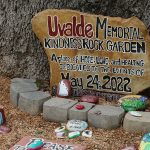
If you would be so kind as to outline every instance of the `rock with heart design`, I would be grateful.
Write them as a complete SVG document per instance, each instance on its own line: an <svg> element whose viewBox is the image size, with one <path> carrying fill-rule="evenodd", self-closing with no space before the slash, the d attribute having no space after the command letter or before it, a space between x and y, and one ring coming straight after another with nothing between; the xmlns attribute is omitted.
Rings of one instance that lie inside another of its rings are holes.
<svg viewBox="0 0 150 150"><path fill-rule="evenodd" d="M57 96L59 97L63 97L63 98L71 96L72 90L71 86L71 82L70 81L66 79L62 79L59 83L58 87L57 88Z"/></svg>

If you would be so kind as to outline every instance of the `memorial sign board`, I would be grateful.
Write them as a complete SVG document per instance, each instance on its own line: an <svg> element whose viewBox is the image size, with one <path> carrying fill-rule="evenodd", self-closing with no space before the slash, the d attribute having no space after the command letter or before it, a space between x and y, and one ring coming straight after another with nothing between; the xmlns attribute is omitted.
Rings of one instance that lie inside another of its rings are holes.
<svg viewBox="0 0 150 150"><path fill-rule="evenodd" d="M32 27L34 32L41 42L44 47L46 54L47 54L50 66L50 85L51 91L55 92L59 82L62 79L70 79L73 89L73 96L81 96L90 92L94 95L108 97L108 93L110 93L114 99L117 94L136 94L141 91L150 87L150 38L147 30L144 24L138 18L134 17L128 19L124 19L119 17L112 17L82 13L77 11L49 9L39 13L32 18Z"/></svg>

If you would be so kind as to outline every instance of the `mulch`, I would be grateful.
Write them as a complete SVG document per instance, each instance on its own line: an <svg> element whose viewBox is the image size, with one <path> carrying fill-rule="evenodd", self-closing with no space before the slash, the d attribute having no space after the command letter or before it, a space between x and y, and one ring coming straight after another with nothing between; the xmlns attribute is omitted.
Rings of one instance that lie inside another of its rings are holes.
<svg viewBox="0 0 150 150"><path fill-rule="evenodd" d="M11 132L7 134L0 134L0 150L7 150L11 147L22 138L25 136L32 136L38 138L43 138L49 140L57 140L57 138L54 133L54 129L60 126L60 124L58 123L50 122L43 119L42 114L41 114L37 116L32 116L19 110L19 109L14 107L10 102L9 93L10 95L9 89L10 91L10 83L11 79L7 77L1 76L0 77L0 105L3 105L4 107L7 122L7 126L11 128ZM131 145L136 144L134 145L139 146L143 133L129 133L122 129L122 127L114 130L111 130L97 129L93 127L89 127L88 129L93 131L93 136L90 138L86 138L81 136L74 139L68 139L66 136L65 139L60 139L58 140L63 141L76 144L74 143L85 145L87 145L88 149L89 150L119 150L125 146L127 145Z"/></svg>

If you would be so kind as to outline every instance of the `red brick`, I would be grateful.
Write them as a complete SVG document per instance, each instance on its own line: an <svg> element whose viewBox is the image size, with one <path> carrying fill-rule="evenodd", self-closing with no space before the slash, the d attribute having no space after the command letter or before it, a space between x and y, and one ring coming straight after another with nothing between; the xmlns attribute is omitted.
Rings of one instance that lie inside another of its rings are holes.
<svg viewBox="0 0 150 150"><path fill-rule="evenodd" d="M61 146L61 148L57 150L85 150L86 150L86 146L82 146L78 144L74 144L58 141L48 141L43 139L46 147L47 144L47 148L44 148L44 147L39 150L55 150L57 149L56 146L58 147L60 144ZM29 140L34 139L33 137L27 136L23 138L11 148L8 150L27 150L22 148L18 149L20 148L18 148L16 146L25 146L32 141ZM56 148L51 148L52 146L53 143L53 147L54 147ZM72 149L68 147L71 146L72 148ZM66 147L64 149L62 147ZM17 148L15 149L15 146Z"/></svg>

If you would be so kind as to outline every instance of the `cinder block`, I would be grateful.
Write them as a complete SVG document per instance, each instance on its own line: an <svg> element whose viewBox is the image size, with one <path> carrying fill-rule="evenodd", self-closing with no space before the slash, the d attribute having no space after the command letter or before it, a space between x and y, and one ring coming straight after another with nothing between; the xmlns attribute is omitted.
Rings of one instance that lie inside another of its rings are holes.
<svg viewBox="0 0 150 150"><path fill-rule="evenodd" d="M35 83L36 81L36 79L32 79L20 78L13 78L12 80L11 78L11 83L19 83L17 82L21 83L19 82L30 83Z"/></svg>
<svg viewBox="0 0 150 150"><path fill-rule="evenodd" d="M68 113L69 109L75 105L77 102L78 104L78 101L62 98L56 97L54 98L53 98L44 103L43 108L43 117L48 120L50 121L59 122L67 122L68 118Z"/></svg>
<svg viewBox="0 0 150 150"><path fill-rule="evenodd" d="M20 93L19 102L18 107L23 111L28 113L32 115L37 115L42 112L43 108L43 103L49 99L50 99L50 94L45 92L39 91L36 91L32 92Z"/></svg>
<svg viewBox="0 0 150 150"><path fill-rule="evenodd" d="M69 120L75 119L80 120L87 121L87 119L88 115L87 115L89 110L96 105L94 104L85 102L82 102L78 103L72 107L69 111ZM76 105L79 105L77 104L84 105L85 108L81 110L76 109Z"/></svg>
<svg viewBox="0 0 150 150"><path fill-rule="evenodd" d="M24 92L37 91L38 89L38 88L35 83L28 83L22 82L18 82L16 83L11 83L10 88L10 99L11 103L15 106L18 106L19 94Z"/></svg>
<svg viewBox="0 0 150 150"><path fill-rule="evenodd" d="M124 116L124 110L120 107L113 106L107 105L96 105L95 107L91 109L88 113L88 122L91 126L92 125L97 128L110 129L116 128L120 126L122 119Z"/></svg>
<svg viewBox="0 0 150 150"><path fill-rule="evenodd" d="M127 131L132 132L149 132L150 130L150 112L145 112L139 111L139 113L143 116L141 117L137 117L133 116L128 112L125 116L123 124L123 128Z"/></svg>

